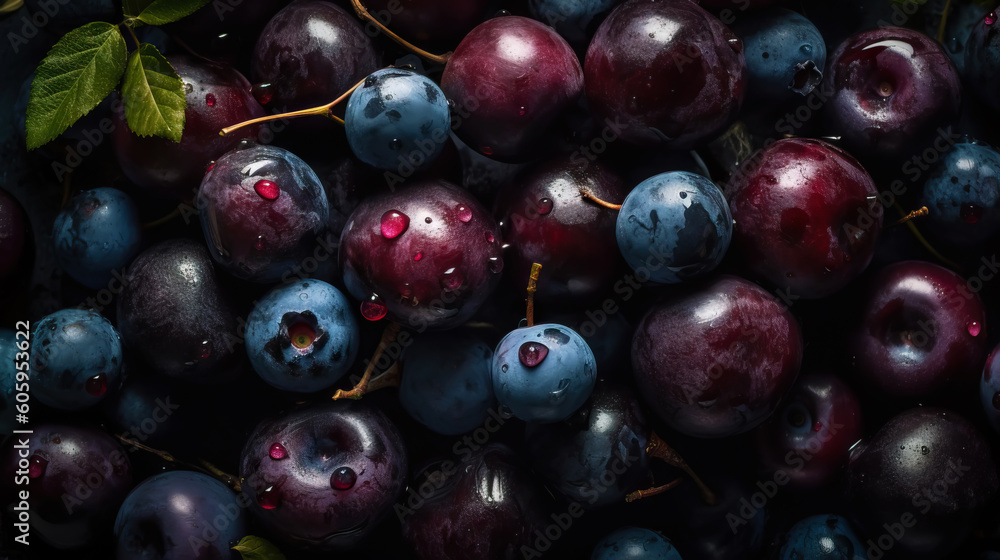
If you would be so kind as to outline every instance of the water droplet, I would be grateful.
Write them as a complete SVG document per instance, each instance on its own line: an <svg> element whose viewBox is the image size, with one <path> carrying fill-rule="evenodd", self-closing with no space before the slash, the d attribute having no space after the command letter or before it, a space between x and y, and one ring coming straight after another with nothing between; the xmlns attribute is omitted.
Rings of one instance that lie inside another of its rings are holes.
<svg viewBox="0 0 1000 560"><path fill-rule="evenodd" d="M380 226L382 235L389 239L393 239L404 233L407 229L409 224L409 217L403 213L396 210L390 210L382 214Z"/></svg>
<svg viewBox="0 0 1000 560"><path fill-rule="evenodd" d="M984 23L987 25L992 25L996 22L997 18L997 16L995 12L991 12L985 16L984 19Z"/></svg>
<svg viewBox="0 0 1000 560"><path fill-rule="evenodd" d="M812 429L815 432L820 432L823 426L822 422L817 421L813 424Z"/></svg>
<svg viewBox="0 0 1000 560"><path fill-rule="evenodd" d="M983 208L973 203L966 203L961 206L960 211L960 217L967 223L974 224L979 222L982 216Z"/></svg>
<svg viewBox="0 0 1000 560"><path fill-rule="evenodd" d="M191 83L185 82L183 84L185 94L190 94L193 90L193 86Z"/></svg>
<svg viewBox="0 0 1000 560"><path fill-rule="evenodd" d="M525 116L527 111L525 107L521 107L519 111L519 115L521 116Z"/></svg>
<svg viewBox="0 0 1000 560"><path fill-rule="evenodd" d="M280 503L280 496L278 491L272 486L270 486L258 495L258 503L264 510L272 510L278 507Z"/></svg>
<svg viewBox="0 0 1000 560"><path fill-rule="evenodd" d="M458 290L462 285L464 281L463 275L455 268L450 268L444 272L441 278L441 287L447 292Z"/></svg>
<svg viewBox="0 0 1000 560"><path fill-rule="evenodd" d="M682 199L686 199L689 193L682 191L679 193L680 198Z"/></svg>
<svg viewBox="0 0 1000 560"><path fill-rule="evenodd" d="M507 364L503 364L501 367L501 371L504 373L506 373L507 372L509 368Z"/></svg>
<svg viewBox="0 0 1000 560"><path fill-rule="evenodd" d="M425 217L424 222L425 220L425 223L429 224L433 222L433 220L432 218L428 216L429 217Z"/></svg>
<svg viewBox="0 0 1000 560"><path fill-rule="evenodd" d="M394 139L389 142L390 149L396 150L400 150L403 146L403 142L399 139Z"/></svg>
<svg viewBox="0 0 1000 560"><path fill-rule="evenodd" d="M485 146L481 148L481 151L484 155L489 156L493 155L493 151L489 146Z"/></svg>
<svg viewBox="0 0 1000 560"><path fill-rule="evenodd" d="M493 257L489 259L489 263L488 265L491 272L497 274L503 271L504 265L504 261L500 258Z"/></svg>
<svg viewBox="0 0 1000 560"><path fill-rule="evenodd" d="M263 251L265 247L265 243L264 240L263 235L259 235L255 241L254 246L254 248L258 251Z"/></svg>
<svg viewBox="0 0 1000 560"><path fill-rule="evenodd" d="M549 351L548 347L538 342L532 341L527 341L520 346L518 352L519 361L526 367L535 367L545 360Z"/></svg>
<svg viewBox="0 0 1000 560"><path fill-rule="evenodd" d="M29 463L28 476L33 479L37 479L43 475L46 469L48 463L47 459L36 453L29 458Z"/></svg>
<svg viewBox="0 0 1000 560"><path fill-rule="evenodd" d="M273 100L274 94L274 87L269 83L260 83L252 86L251 93L261 106L266 106Z"/></svg>
<svg viewBox="0 0 1000 560"><path fill-rule="evenodd" d="M995 409L999 412L1000 412L1000 391L996 392L995 392L992 399L992 403Z"/></svg>
<svg viewBox="0 0 1000 560"><path fill-rule="evenodd" d="M101 373L89 378L86 382L86 389L87 393L95 397L99 397L105 394L108 388L107 376L103 373Z"/></svg>
<svg viewBox="0 0 1000 560"><path fill-rule="evenodd" d="M211 161L206 170L206 174L211 171L213 170L216 165L216 163L215 161Z"/></svg>
<svg viewBox="0 0 1000 560"><path fill-rule="evenodd" d="M214 94L210 93L209 93L207 94L206 95L205 102L209 107L213 107L216 103L216 98Z"/></svg>
<svg viewBox="0 0 1000 560"><path fill-rule="evenodd" d="M538 201L537 208L539 215L546 215L551 212L553 207L553 203L551 199L547 198L543 198Z"/></svg>
<svg viewBox="0 0 1000 560"><path fill-rule="evenodd" d="M926 446L921 446L921 454L925 455L929 454L930 449Z"/></svg>
<svg viewBox="0 0 1000 560"><path fill-rule="evenodd" d="M347 490L353 487L357 479L356 473L350 467L341 467L334 471L331 477L331 487L336 490Z"/></svg>
<svg viewBox="0 0 1000 560"><path fill-rule="evenodd" d="M981 331L981 325L977 322L973 321L967 325L967 329L970 335L974 337L978 336Z"/></svg>
<svg viewBox="0 0 1000 560"><path fill-rule="evenodd" d="M270 448L269 455L272 459L276 460L280 460L285 459L288 455L287 449L280 443L274 443Z"/></svg>
<svg viewBox="0 0 1000 560"><path fill-rule="evenodd" d="M254 185L254 189L257 194L263 198L269 200L276 200L279 196L281 191L277 184L271 181L265 180L260 180Z"/></svg>
<svg viewBox="0 0 1000 560"><path fill-rule="evenodd" d="M505 419L513 418L513 413L511 409L506 405L500 406L499 412L500 416Z"/></svg>
<svg viewBox="0 0 1000 560"><path fill-rule="evenodd" d="M210 340L205 340L201 343L201 347L200 358L203 359L207 359L211 356L212 352L212 345Z"/></svg>
<svg viewBox="0 0 1000 560"><path fill-rule="evenodd" d="M743 43L741 39L735 36L729 39L728 38L728 43L732 50L737 54L743 52Z"/></svg>
<svg viewBox="0 0 1000 560"><path fill-rule="evenodd" d="M388 311L387 307L381 298L376 295L372 295L370 299L361 303L361 311L362 315L366 320L373 321L378 321L385 317Z"/></svg>
<svg viewBox="0 0 1000 560"><path fill-rule="evenodd" d="M423 253L420 251L418 251L414 256L414 261L420 261L423 257Z"/></svg>
<svg viewBox="0 0 1000 560"><path fill-rule="evenodd" d="M495 238L493 234L491 232L487 231L485 236L488 243L493 243L495 242Z"/></svg>
<svg viewBox="0 0 1000 560"><path fill-rule="evenodd" d="M473 214L471 209L464 205L459 205L457 208L458 219L464 223L468 223L472 220Z"/></svg>

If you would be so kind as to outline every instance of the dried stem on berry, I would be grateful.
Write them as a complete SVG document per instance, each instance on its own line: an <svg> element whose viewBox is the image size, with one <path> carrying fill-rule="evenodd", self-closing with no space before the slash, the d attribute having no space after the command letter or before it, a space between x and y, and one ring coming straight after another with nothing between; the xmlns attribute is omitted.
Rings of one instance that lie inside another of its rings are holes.
<svg viewBox="0 0 1000 560"><path fill-rule="evenodd" d="M538 263L533 263L530 273L527 288L526 324L530 327L534 325L534 297L537 290L537 284L542 265Z"/></svg>
<svg viewBox="0 0 1000 560"><path fill-rule="evenodd" d="M666 443L657 433L652 432L646 448L647 457L658 459L685 472L699 488L705 503L711 506L717 504L717 498L714 494L686 462L680 454ZM659 494L671 488L679 483L679 479L662 486L633 492L625 498L629 502Z"/></svg>
<svg viewBox="0 0 1000 560"><path fill-rule="evenodd" d="M399 36L384 25L375 17L369 13L367 9L360 0L351 0L352 5L356 13L360 18L368 21L378 28L391 39L403 47L424 58L443 65L447 63L453 52L449 52L441 55L435 55L417 47Z"/></svg>
<svg viewBox="0 0 1000 560"><path fill-rule="evenodd" d="M276 120L314 115L327 117L337 121L343 124L343 120L332 114L332 109L337 105L346 99L359 87L366 81L367 77L357 83L330 103L317 107L257 118L242 122L225 128L220 131L220 136L225 136L238 129L255 124Z"/></svg>
<svg viewBox="0 0 1000 560"><path fill-rule="evenodd" d="M622 206L621 204L616 204L605 201L596 196L595 194L590 191L586 189L580 189L580 193L583 198L589 200L602 207L614 210L620 210Z"/></svg>
<svg viewBox="0 0 1000 560"><path fill-rule="evenodd" d="M387 347L396 337L400 331L401 327L398 322L390 322L384 331L381 339L360 381L355 387L348 391L338 389L331 399L336 400L346 398L357 400L361 399L369 390L373 390L387 386L380 382L373 384L372 375L377 363ZM391 375L392 369L382 374L380 378L385 375Z"/></svg>

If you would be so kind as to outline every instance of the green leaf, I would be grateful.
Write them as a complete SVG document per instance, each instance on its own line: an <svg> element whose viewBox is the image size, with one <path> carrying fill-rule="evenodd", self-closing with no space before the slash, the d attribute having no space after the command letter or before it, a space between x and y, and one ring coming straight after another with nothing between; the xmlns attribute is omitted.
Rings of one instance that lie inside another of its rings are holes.
<svg viewBox="0 0 1000 560"><path fill-rule="evenodd" d="M286 560L285 557L278 548L268 541L262 538L254 536L246 536L235 546L231 549L238 551L241 555L243 560Z"/></svg>
<svg viewBox="0 0 1000 560"><path fill-rule="evenodd" d="M210 2L212 0L151 0L124 0L123 7L127 14L135 17L144 23L154 25L161 25L173 22L190 15Z"/></svg>
<svg viewBox="0 0 1000 560"><path fill-rule="evenodd" d="M88 113L113 91L125 71L127 54L126 44L115 24L95 22L70 31L57 42L42 61L36 71L29 98L26 122L28 149L35 149L56 138L81 117Z"/></svg>
<svg viewBox="0 0 1000 560"><path fill-rule="evenodd" d="M183 82L167 61L153 45L143 43L129 57L122 90L126 120L130 129L139 136L160 136L180 143L184 128L186 100Z"/></svg>

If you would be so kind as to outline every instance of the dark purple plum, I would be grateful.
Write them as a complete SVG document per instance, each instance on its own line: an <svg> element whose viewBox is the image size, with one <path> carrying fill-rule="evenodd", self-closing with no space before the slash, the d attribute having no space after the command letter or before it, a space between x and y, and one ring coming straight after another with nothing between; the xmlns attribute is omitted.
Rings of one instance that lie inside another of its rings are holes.
<svg viewBox="0 0 1000 560"><path fill-rule="evenodd" d="M664 145L674 148L689 148L705 143L725 130L740 110L744 96L746 67L742 43L722 22L692 1L660 2L629 0L616 8L601 25L589 46L585 62L586 94L592 109L598 117L615 125L624 141L641 145Z"/></svg>
<svg viewBox="0 0 1000 560"><path fill-rule="evenodd" d="M440 86L454 106L453 130L466 144L484 155L503 161L519 161L536 157L549 128L563 112L574 104L583 92L584 78L579 59L565 40L551 28L533 19L517 16L502 16L482 23L466 35L449 59Z"/></svg>
<svg viewBox="0 0 1000 560"><path fill-rule="evenodd" d="M747 160L731 178L726 190L734 220L733 253L739 255L747 268L793 296L807 298L825 297L843 288L866 269L872 259L882 226L883 210L874 181L861 165L849 154L819 140L800 138L778 140Z"/></svg>
<svg viewBox="0 0 1000 560"><path fill-rule="evenodd" d="M454 327L468 320L498 285L503 266L499 228L489 212L466 191L443 181L425 181L409 185L392 193L367 198L354 210L342 233L339 258L346 285L351 294L362 302L362 315L369 320L378 320L387 314L391 319L417 329Z"/></svg>
<svg viewBox="0 0 1000 560"><path fill-rule="evenodd" d="M985 308L982 300L960 275L933 263L921 261L904 261L884 267L871 282L860 322L852 332L850 350L861 378L889 396L907 398L932 397L944 391L972 391L989 350Z"/></svg>
<svg viewBox="0 0 1000 560"><path fill-rule="evenodd" d="M293 411L258 425L244 446L239 469L243 491L251 503L249 508L268 532L299 547L327 550L354 546L371 533L382 519L391 512L404 487L407 470L407 455L400 432L380 410L358 402L334 401Z"/></svg>
<svg viewBox="0 0 1000 560"><path fill-rule="evenodd" d="M733 276L721 276L691 291L677 295L652 307L636 327L632 348L632 361L639 392L654 412L672 428L684 434L708 438L729 436L750 430L765 420L795 381L802 360L803 342L797 321L775 297L751 282Z"/></svg>
<svg viewBox="0 0 1000 560"><path fill-rule="evenodd" d="M257 39L267 22L283 7L287 4L289 0L272 0L214 2L177 22L162 28L193 51L216 61L230 64L242 71L247 68Z"/></svg>
<svg viewBox="0 0 1000 560"><path fill-rule="evenodd" d="M457 42L482 21L490 0L467 0L460 2L444 0L407 0L403 2L388 0L366 0L365 4L371 14L394 32L411 41L435 43L442 42ZM375 26L369 23L364 27L367 33L374 36Z"/></svg>

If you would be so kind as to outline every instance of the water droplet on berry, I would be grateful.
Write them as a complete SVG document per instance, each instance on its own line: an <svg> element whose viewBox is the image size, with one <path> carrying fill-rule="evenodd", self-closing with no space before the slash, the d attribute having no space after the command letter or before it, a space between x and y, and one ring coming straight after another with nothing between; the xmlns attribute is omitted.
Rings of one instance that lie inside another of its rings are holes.
<svg viewBox="0 0 1000 560"><path fill-rule="evenodd" d="M494 235L490 232L486 232L486 241L489 243L494 243L495 239Z"/></svg>
<svg viewBox="0 0 1000 560"><path fill-rule="evenodd" d="M504 373L506 373L507 372L509 368L507 364L503 364L501 367L501 371Z"/></svg>
<svg viewBox="0 0 1000 560"><path fill-rule="evenodd" d="M382 235L389 239L393 239L404 233L407 229L409 224L409 217L403 213L396 210L390 210L382 214L380 226Z"/></svg>
<svg viewBox="0 0 1000 560"><path fill-rule="evenodd" d="M188 94L192 92L193 90L193 86L192 84L187 82L183 82L183 85L185 93Z"/></svg>
<svg viewBox="0 0 1000 560"><path fill-rule="evenodd" d="M992 25L996 22L997 18L997 16L995 12L991 12L985 16L984 19L984 23L987 25Z"/></svg>
<svg viewBox="0 0 1000 560"><path fill-rule="evenodd" d="M206 170L206 174L211 171L213 170L216 165L216 163L215 161L211 161Z"/></svg>
<svg viewBox="0 0 1000 560"><path fill-rule="evenodd" d="M978 336L981 331L981 325L977 322L973 321L967 325L967 329L970 335L974 337Z"/></svg>
<svg viewBox="0 0 1000 560"><path fill-rule="evenodd" d="M28 476L33 479L37 479L43 475L46 469L48 462L45 458L35 453L29 459L29 463Z"/></svg>
<svg viewBox="0 0 1000 560"><path fill-rule="evenodd" d="M966 223L973 224L978 223L982 216L983 211L982 207L972 203L964 203L960 209L960 216Z"/></svg>
<svg viewBox="0 0 1000 560"><path fill-rule="evenodd" d="M522 116L526 115L526 111L527 112L525 107L521 107L519 111L519 115Z"/></svg>
<svg viewBox="0 0 1000 560"><path fill-rule="evenodd" d="M270 448L269 455L272 459L276 460L280 460L285 459L288 455L287 449L280 443L274 443Z"/></svg>
<svg viewBox="0 0 1000 560"><path fill-rule="evenodd" d="M203 340L201 344L201 348L200 357L202 360L207 359L211 356L212 352L212 346L211 341L207 340Z"/></svg>
<svg viewBox="0 0 1000 560"><path fill-rule="evenodd" d="M262 235L259 235L257 239L255 240L254 247L257 251L263 251L265 247L264 239Z"/></svg>
<svg viewBox="0 0 1000 560"><path fill-rule="evenodd" d="M484 155L489 156L493 155L493 151L489 146L486 146L482 147L481 151Z"/></svg>
<svg viewBox="0 0 1000 560"><path fill-rule="evenodd" d="M281 191L277 184L268 180L260 180L254 185L254 189L257 194L263 198L269 200L276 200L279 196Z"/></svg>
<svg viewBox="0 0 1000 560"><path fill-rule="evenodd" d="M416 261L420 261L423 257L423 253L420 251L418 251L414 256L413 260Z"/></svg>
<svg viewBox="0 0 1000 560"><path fill-rule="evenodd" d="M216 103L216 98L214 94L210 93L209 92L206 96L205 100L206 104L210 107L214 106Z"/></svg>
<svg viewBox="0 0 1000 560"><path fill-rule="evenodd" d="M388 311L387 307L381 298L376 295L372 295L370 299L361 303L361 311L362 315L366 320L373 321L378 321L385 317Z"/></svg>
<svg viewBox="0 0 1000 560"><path fill-rule="evenodd" d="M689 193L682 191L679 193L680 198L682 199L686 199Z"/></svg>
<svg viewBox="0 0 1000 560"><path fill-rule="evenodd" d="M551 199L547 198L543 198L538 201L537 208L539 215L546 215L551 212L553 207L553 203Z"/></svg>
<svg viewBox="0 0 1000 560"><path fill-rule="evenodd" d="M743 43L741 39L735 36L729 39L728 38L728 43L732 50L736 53L741 53L743 50Z"/></svg>
<svg viewBox="0 0 1000 560"><path fill-rule="evenodd" d="M341 467L334 471L331 477L331 487L336 490L347 490L353 487L357 479L356 473L350 467Z"/></svg>
<svg viewBox="0 0 1000 560"><path fill-rule="evenodd" d="M88 394L97 397L104 395L106 392L108 387L107 378L104 373L100 373L90 378L86 381L86 390Z"/></svg>
<svg viewBox="0 0 1000 560"><path fill-rule="evenodd" d="M506 405L502 405L499 410L499 413L502 418L507 419L513 417L513 413L511 409Z"/></svg>
<svg viewBox="0 0 1000 560"><path fill-rule="evenodd" d="M459 205L457 208L458 219L464 223L468 223L472 220L473 214L471 209L464 205Z"/></svg>
<svg viewBox="0 0 1000 560"><path fill-rule="evenodd" d="M433 220L432 218L428 216L429 217L425 217L424 222L425 220L425 223L429 224L433 222Z"/></svg>
<svg viewBox="0 0 1000 560"><path fill-rule="evenodd" d="M280 503L280 496L278 491L273 486L269 486L258 495L258 503L264 510L274 510Z"/></svg>
<svg viewBox="0 0 1000 560"><path fill-rule="evenodd" d="M504 263L502 259L495 257L490 257L488 266L491 272L497 274L503 271Z"/></svg>
<svg viewBox="0 0 1000 560"><path fill-rule="evenodd" d="M814 423L812 427L812 431L817 432L821 431L821 430L823 426L822 422L818 421Z"/></svg>
<svg viewBox="0 0 1000 560"><path fill-rule="evenodd" d="M527 341L520 346L518 352L519 361L526 367L535 367L545 360L549 351L548 347L538 342L532 341Z"/></svg>
<svg viewBox="0 0 1000 560"><path fill-rule="evenodd" d="M264 106L268 105L273 100L274 94L274 88L272 84L268 83L260 83L252 86L251 93L260 105Z"/></svg>
<svg viewBox="0 0 1000 560"><path fill-rule="evenodd" d="M397 150L401 149L403 146L403 142L399 139L394 139L392 140L391 140L389 145L390 149Z"/></svg>
<svg viewBox="0 0 1000 560"><path fill-rule="evenodd" d="M444 272L441 278L441 287L447 292L458 290L462 285L464 281L464 278L460 271L455 268L450 268Z"/></svg>
<svg viewBox="0 0 1000 560"><path fill-rule="evenodd" d="M926 446L921 446L921 454L925 455L929 454L930 449Z"/></svg>

